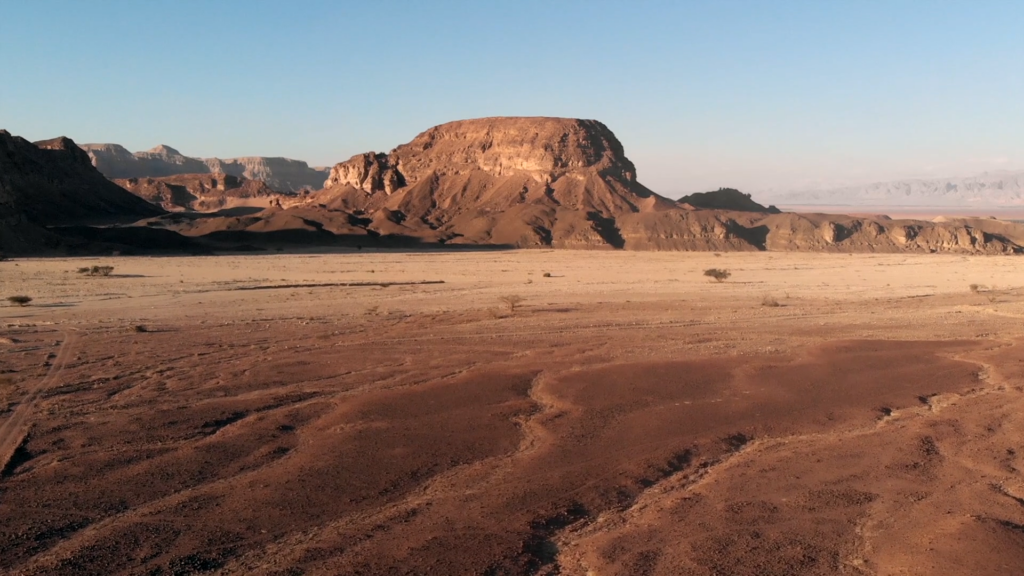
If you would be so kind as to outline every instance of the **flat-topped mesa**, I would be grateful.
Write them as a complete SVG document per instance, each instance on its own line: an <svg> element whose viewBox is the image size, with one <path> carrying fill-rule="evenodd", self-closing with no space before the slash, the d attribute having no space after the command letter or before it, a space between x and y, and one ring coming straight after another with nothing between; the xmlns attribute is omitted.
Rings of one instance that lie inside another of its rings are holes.
<svg viewBox="0 0 1024 576"><path fill-rule="evenodd" d="M358 155L333 167L325 187L350 186L370 194L381 192L387 194L432 178L467 175L477 171L493 177L527 176L536 183L547 185L568 175L579 177L591 175L615 182L626 188L636 188L641 197L648 197L651 192L636 184L636 168L625 156L621 143L605 125L595 120L536 117L497 117L451 122L431 128L387 154L370 152Z"/></svg>

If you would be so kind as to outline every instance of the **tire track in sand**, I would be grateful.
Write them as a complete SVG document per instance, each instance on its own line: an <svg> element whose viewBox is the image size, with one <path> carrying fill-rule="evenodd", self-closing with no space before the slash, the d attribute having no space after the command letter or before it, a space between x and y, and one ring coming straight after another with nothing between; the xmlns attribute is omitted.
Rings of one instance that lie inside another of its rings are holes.
<svg viewBox="0 0 1024 576"><path fill-rule="evenodd" d="M27 433L27 426L28 420L42 392L52 385L59 377L71 353L72 336L70 332L63 332L64 339L47 373L25 396L11 415L0 427L0 471L5 469L10 459L24 440Z"/></svg>

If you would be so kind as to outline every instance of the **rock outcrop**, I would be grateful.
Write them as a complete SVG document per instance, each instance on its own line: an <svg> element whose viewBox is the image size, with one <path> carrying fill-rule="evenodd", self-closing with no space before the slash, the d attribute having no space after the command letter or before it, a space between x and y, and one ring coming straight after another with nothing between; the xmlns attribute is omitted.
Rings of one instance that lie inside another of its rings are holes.
<svg viewBox="0 0 1024 576"><path fill-rule="evenodd" d="M146 178L158 178L186 174L224 174L246 179L263 181L273 190L284 193L321 189L328 175L328 170L308 166L305 162L285 158L269 157L245 157L228 159L210 158L205 159L186 156L172 147L161 145L147 151L133 153L118 144L85 144L81 147L88 153L94 166L107 177L113 179Z"/></svg>
<svg viewBox="0 0 1024 576"><path fill-rule="evenodd" d="M188 174L155 178L135 178L114 180L114 182L134 194L171 212L182 211L208 212L237 207L254 207L265 208L275 206L280 207L283 201L287 203L294 199L294 195L277 193L260 180L250 180L230 175L216 174Z"/></svg>
<svg viewBox="0 0 1024 576"><path fill-rule="evenodd" d="M93 167L87 154L70 139L64 137L33 143L0 129L0 251L11 253L34 252L59 245L59 240L45 227L55 225L124 223L162 214L163 210L131 194L105 178Z"/></svg>
<svg viewBox="0 0 1024 576"><path fill-rule="evenodd" d="M333 167L324 190L312 196L310 202L330 209L370 215L371 220L390 223L389 231L448 243L497 244L514 246L623 247L623 241L614 222L620 215L674 209L675 203L654 193L637 181L635 168L625 155L621 144L607 127L598 121L555 118L489 118L454 122L432 128L388 153L365 152ZM399 217L374 217L383 210Z"/></svg>
<svg viewBox="0 0 1024 576"><path fill-rule="evenodd" d="M1014 254L1023 252L1020 242L1024 242L1024 227L1007 222L979 219L959 219L937 222L864 218L838 215L781 213L760 219L751 224L763 226L766 231L764 249L778 251L852 252L948 252L974 254Z"/></svg>

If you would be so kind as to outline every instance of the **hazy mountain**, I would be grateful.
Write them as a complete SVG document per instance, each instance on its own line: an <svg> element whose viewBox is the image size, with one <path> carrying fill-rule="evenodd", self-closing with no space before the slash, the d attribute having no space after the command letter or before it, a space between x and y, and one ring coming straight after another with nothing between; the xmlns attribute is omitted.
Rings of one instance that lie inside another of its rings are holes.
<svg viewBox="0 0 1024 576"><path fill-rule="evenodd" d="M950 207L1024 207L1024 171L999 171L968 177L928 179L912 179L838 188L762 194L773 202L782 205L915 206Z"/></svg>
<svg viewBox="0 0 1024 576"><path fill-rule="evenodd" d="M228 159L210 158L206 159L186 156L170 146L160 145L148 151L132 153L119 144L84 144L80 147L85 150L95 167L108 178L115 179L142 178L157 178L185 174L222 174L265 182L272 189L281 192L295 192L305 189L314 190L322 188L329 173L328 169L310 167L302 161L276 157L244 157Z"/></svg>

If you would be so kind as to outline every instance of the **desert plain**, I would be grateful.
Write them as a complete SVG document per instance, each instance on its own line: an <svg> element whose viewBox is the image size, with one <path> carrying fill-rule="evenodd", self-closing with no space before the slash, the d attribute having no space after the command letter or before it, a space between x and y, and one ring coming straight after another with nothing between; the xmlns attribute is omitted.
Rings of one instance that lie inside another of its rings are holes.
<svg viewBox="0 0 1024 576"><path fill-rule="evenodd" d="M277 575L384 574L982 575L1024 573L1024 332L1024 269L1016 257L937 254L706 253L540 250L382 250L178 257L26 258L0 262L1 296L29 295L30 306L0 306L0 572L7 574L254 574ZM95 264L115 267L107 278L76 273ZM710 267L731 271L720 284L702 275Z"/></svg>

